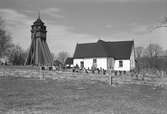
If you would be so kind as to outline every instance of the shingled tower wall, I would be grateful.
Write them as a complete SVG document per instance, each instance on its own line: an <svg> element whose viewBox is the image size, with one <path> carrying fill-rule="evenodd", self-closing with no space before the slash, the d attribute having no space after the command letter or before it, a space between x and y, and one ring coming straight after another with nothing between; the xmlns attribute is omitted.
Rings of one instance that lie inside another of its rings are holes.
<svg viewBox="0 0 167 114"><path fill-rule="evenodd" d="M32 27L31 34L31 44L29 52L27 58L25 62L25 65L52 65L53 59L52 57L46 41L46 36L47 30L46 32L46 27L40 18L40 14L37 19L33 24L31 27Z"/></svg>

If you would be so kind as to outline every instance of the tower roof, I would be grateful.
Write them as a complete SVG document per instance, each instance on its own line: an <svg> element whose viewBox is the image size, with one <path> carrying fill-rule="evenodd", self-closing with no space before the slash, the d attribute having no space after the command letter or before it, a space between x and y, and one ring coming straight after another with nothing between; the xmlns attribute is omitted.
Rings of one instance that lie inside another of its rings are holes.
<svg viewBox="0 0 167 114"><path fill-rule="evenodd" d="M41 19L40 16L40 12L39 12L37 20L34 22L34 25L44 25L44 23Z"/></svg>
<svg viewBox="0 0 167 114"><path fill-rule="evenodd" d="M44 23L39 17L34 23L34 25L44 25Z"/></svg>

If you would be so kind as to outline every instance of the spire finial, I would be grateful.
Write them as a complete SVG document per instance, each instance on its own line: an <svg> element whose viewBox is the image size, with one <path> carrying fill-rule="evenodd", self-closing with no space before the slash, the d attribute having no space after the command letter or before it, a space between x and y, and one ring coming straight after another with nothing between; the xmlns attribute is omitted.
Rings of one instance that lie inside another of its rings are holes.
<svg viewBox="0 0 167 114"><path fill-rule="evenodd" d="M38 12L38 19L40 19L40 9Z"/></svg>
<svg viewBox="0 0 167 114"><path fill-rule="evenodd" d="M98 40L102 40L102 36L100 36Z"/></svg>

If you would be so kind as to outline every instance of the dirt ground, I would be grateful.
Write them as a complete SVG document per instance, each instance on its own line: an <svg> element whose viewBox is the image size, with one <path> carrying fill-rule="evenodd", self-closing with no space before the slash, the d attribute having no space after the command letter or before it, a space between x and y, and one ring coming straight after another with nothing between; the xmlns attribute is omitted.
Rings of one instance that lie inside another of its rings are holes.
<svg viewBox="0 0 167 114"><path fill-rule="evenodd" d="M60 114L166 114L167 110L167 90L159 87L155 88L150 86L142 85L134 85L130 84L122 85L109 86L107 83L99 81L81 80L68 80L64 79L58 80L39 80L28 78L14 78L10 77L7 79L0 79L0 114Z"/></svg>

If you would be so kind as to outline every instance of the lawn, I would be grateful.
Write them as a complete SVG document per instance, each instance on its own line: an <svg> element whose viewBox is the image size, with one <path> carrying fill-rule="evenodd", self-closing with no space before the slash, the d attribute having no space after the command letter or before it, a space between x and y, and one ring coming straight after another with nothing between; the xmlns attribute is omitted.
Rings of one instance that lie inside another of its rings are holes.
<svg viewBox="0 0 167 114"><path fill-rule="evenodd" d="M151 86L137 85L118 85L114 87L108 86L108 84L99 81L79 80L80 81L72 80L36 80L28 78L11 78L7 79L0 79L0 110L2 114L6 112L9 114L19 113L32 114L36 113L39 114L43 113L44 114L52 114L56 113L65 114L95 114L93 113L102 114L161 114L166 114L167 110L167 90L160 88L152 88Z"/></svg>
<svg viewBox="0 0 167 114"><path fill-rule="evenodd" d="M4 113L11 114L166 114L167 110L167 91L165 88L148 86L149 85L122 84L118 84L113 86L109 86L105 81L85 79L63 78L52 80L51 79L41 80L35 78L31 78L15 77L10 76L10 77L0 79L0 114L6 114ZM60 73L56 75L61 75ZM69 75L68 73L65 75Z"/></svg>

